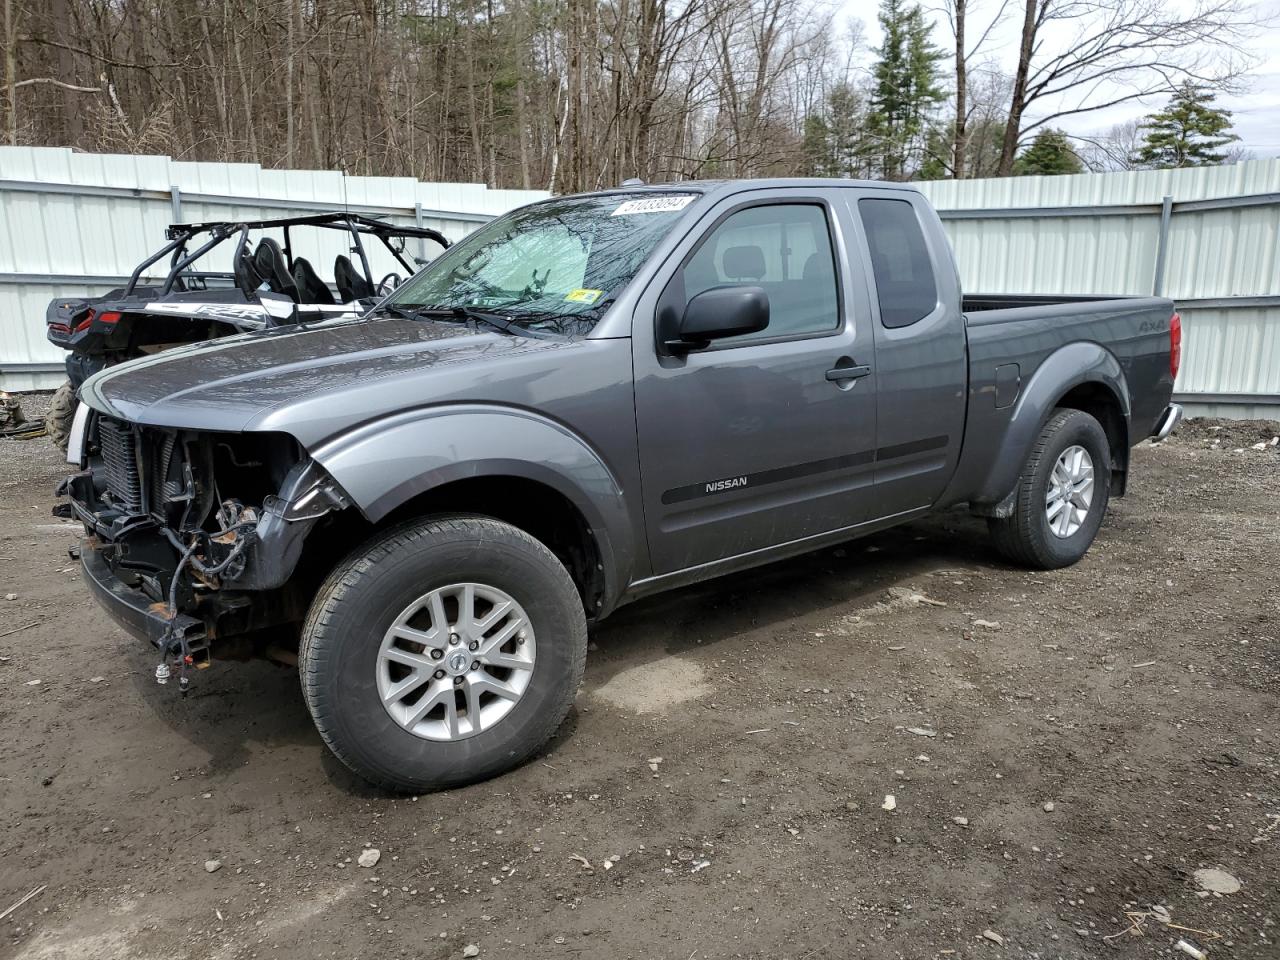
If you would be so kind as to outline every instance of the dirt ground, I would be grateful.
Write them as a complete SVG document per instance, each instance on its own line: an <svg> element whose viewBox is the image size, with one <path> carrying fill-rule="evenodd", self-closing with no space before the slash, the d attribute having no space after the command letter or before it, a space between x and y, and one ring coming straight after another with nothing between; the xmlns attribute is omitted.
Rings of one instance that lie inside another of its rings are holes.
<svg viewBox="0 0 1280 960"><path fill-rule="evenodd" d="M156 656L114 627L88 597L67 554L75 533L50 518L51 488L64 469L46 441L0 442L0 597L0 666L0 911L33 889L42 891L0 921L0 956L25 958L450 958L466 956L528 958L769 958L1174 957L1179 935L1198 941L1211 957L1280 958L1280 517L1280 451L1249 446L1280 433L1280 424L1196 422L1164 445L1137 449L1129 496L1115 504L1092 552L1074 569L1026 573L994 559L979 521L955 512L843 547L626 607L594 632L585 683L570 719L546 752L493 783L419 798L392 798L368 789L328 755L307 716L294 672L267 664L221 664L201 673L187 701L152 680ZM1243 885L1232 895L1200 891L1191 875L1199 868L1222 868ZM1159 907L1187 934L1148 916L1135 936L1124 914ZM368 846L381 852L372 869L355 862Z"/></svg>

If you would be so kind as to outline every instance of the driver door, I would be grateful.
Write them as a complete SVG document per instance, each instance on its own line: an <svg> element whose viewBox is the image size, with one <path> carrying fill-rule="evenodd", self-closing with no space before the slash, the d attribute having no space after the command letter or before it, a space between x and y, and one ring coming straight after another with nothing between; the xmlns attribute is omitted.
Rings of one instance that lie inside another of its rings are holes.
<svg viewBox="0 0 1280 960"><path fill-rule="evenodd" d="M837 187L826 190L770 191L767 203L734 196L710 211L658 274L639 304L633 335L636 410L646 526L654 576L715 563L855 525L869 516L876 435L874 356L864 278L850 275L845 243L853 234ZM763 287L770 300L770 320L764 331L725 339L683 354L665 349L655 334L655 318L662 310L682 311L689 298L708 288L736 284Z"/></svg>

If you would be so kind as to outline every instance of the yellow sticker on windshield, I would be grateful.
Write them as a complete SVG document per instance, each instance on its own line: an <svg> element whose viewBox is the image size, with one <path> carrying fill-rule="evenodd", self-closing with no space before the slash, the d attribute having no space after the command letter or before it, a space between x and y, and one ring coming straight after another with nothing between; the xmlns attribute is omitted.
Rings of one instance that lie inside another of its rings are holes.
<svg viewBox="0 0 1280 960"><path fill-rule="evenodd" d="M583 288L577 288L568 293L563 299L567 302L572 302L590 304L594 303L603 295L603 290Z"/></svg>

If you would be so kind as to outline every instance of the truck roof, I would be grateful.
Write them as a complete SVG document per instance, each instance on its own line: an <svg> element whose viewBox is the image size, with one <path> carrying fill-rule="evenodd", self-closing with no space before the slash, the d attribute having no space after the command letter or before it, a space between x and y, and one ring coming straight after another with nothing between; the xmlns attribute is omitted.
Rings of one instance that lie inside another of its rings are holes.
<svg viewBox="0 0 1280 960"><path fill-rule="evenodd" d="M588 191L568 196L598 196L624 194L639 194L681 192L693 192L705 195L731 195L735 193L772 189L797 188L845 188L886 189L917 193L918 189L912 184L895 182L833 178L750 178L742 179L690 180L648 184L631 184L595 191Z"/></svg>

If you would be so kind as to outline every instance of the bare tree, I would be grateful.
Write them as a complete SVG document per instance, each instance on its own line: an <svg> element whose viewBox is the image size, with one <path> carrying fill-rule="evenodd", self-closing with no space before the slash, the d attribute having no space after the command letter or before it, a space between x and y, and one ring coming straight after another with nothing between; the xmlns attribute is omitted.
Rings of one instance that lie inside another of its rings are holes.
<svg viewBox="0 0 1280 960"><path fill-rule="evenodd" d="M1075 137L1082 145L1078 154L1088 170L1095 172L1117 171L1137 169L1135 154L1142 140L1141 121L1136 118L1112 126L1105 132L1095 135L1083 135Z"/></svg>
<svg viewBox="0 0 1280 960"><path fill-rule="evenodd" d="M991 59L971 66L966 170L970 178L996 177L999 164L1006 121L1006 109L1010 98L1013 79Z"/></svg>
<svg viewBox="0 0 1280 960"><path fill-rule="evenodd" d="M17 47L17 23L19 12L15 0L4 0L4 55L6 98L6 134L8 142L14 146L17 142L17 63L16 59Z"/></svg>
<svg viewBox="0 0 1280 960"><path fill-rule="evenodd" d="M846 92L868 85L860 32L833 30L829 0L182 0L0 0L0 136L9 143L63 145L88 150L163 151L184 159L257 162L270 167L308 167L567 191L607 186L628 177L671 179L713 175L794 174L806 166L806 121L829 115L844 155L865 132ZM954 123L937 145L955 176L990 175L992 131L1003 127L1009 104L1020 104L1014 139L1066 110L1093 109L1120 92L1134 96L1159 88L1178 70L1223 76L1223 56L1180 49L1198 35L1224 42L1247 31L1236 0L1202 0L1196 19L1175 28L1155 0L1021 0L938 0L954 30L957 100ZM1017 10L1031 12L1020 87L988 66L991 25ZM1076 28L1078 42L1066 53L1052 47L1046 25L1057 20ZM867 174L859 164L844 163L839 169Z"/></svg>
<svg viewBox="0 0 1280 960"><path fill-rule="evenodd" d="M1244 0L1197 0L1190 10L1161 0L1024 0L1019 54L998 172L1002 176L1011 174L1018 146L1031 131L1064 117L1086 113L1172 91L1186 79L1230 89L1249 63L1240 45L1256 31L1258 19ZM1032 122L1025 120L1029 112L1041 105ZM1052 32L1067 38L1051 44Z"/></svg>
<svg viewBox="0 0 1280 960"><path fill-rule="evenodd" d="M969 128L973 117L969 94L969 65L971 60L981 55L996 26L1002 21L1012 0L1001 0L977 35L977 39L969 46L967 40L970 14L976 12L976 5L969 0L943 0L941 11L953 36L955 81L951 171L953 179L964 179L968 173L967 162Z"/></svg>
<svg viewBox="0 0 1280 960"><path fill-rule="evenodd" d="M955 113L953 139L953 165L952 174L954 179L963 179L965 175L967 140L967 56L965 31L968 5L967 0L951 0L950 9L952 26L955 43Z"/></svg>

